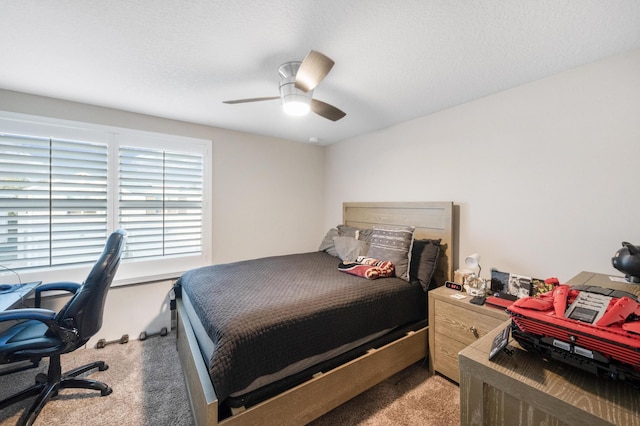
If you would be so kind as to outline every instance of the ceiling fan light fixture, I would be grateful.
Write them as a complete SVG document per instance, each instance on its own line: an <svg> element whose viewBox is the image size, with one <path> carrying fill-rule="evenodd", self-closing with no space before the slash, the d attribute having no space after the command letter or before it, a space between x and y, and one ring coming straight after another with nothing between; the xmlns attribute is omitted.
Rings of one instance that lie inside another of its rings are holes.
<svg viewBox="0 0 640 426"><path fill-rule="evenodd" d="M313 91L305 92L295 87L295 79L300 63L298 62L290 62L284 64L280 67L279 72L282 78L280 82L280 93L284 112L288 115L295 116L302 116L308 114L311 108L310 107Z"/></svg>
<svg viewBox="0 0 640 426"><path fill-rule="evenodd" d="M282 104L284 112L288 115L293 116L302 116L308 114L310 110L310 99L307 97L293 94L282 98Z"/></svg>

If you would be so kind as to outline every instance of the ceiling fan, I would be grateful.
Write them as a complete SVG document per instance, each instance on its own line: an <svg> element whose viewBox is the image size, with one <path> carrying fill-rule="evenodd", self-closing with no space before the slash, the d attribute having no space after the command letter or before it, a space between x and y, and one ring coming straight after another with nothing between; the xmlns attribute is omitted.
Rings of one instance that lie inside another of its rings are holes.
<svg viewBox="0 0 640 426"><path fill-rule="evenodd" d="M318 51L311 50L302 62L297 61L287 62L279 66L279 74L281 78L279 86L280 96L253 98L223 101L223 103L230 104L257 102L281 99L284 111L290 115L305 115L311 110L317 114L332 121L338 121L347 114L335 107L312 97L313 91L326 76L334 65L334 61Z"/></svg>

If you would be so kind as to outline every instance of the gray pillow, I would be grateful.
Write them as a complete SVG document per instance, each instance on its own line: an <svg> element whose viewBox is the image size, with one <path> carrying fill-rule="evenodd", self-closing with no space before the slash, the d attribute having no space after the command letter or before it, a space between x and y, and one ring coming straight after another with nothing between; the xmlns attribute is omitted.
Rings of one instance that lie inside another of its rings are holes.
<svg viewBox="0 0 640 426"><path fill-rule="evenodd" d="M367 242L367 244L369 244L373 230L372 228L369 228L365 229L360 229L358 233L358 238L359 240Z"/></svg>
<svg viewBox="0 0 640 426"><path fill-rule="evenodd" d="M340 236L344 236L353 237L363 241L369 242L373 230L370 228L362 228L354 227L342 224L337 226L338 234Z"/></svg>
<svg viewBox="0 0 640 426"><path fill-rule="evenodd" d="M346 225L342 224L338 225L337 226L338 234L341 236L354 237L355 239L356 233L356 232L360 230L359 228Z"/></svg>
<svg viewBox="0 0 640 426"><path fill-rule="evenodd" d="M369 248L369 246L366 242L358 240L352 237L338 236L333 238L334 245L340 259L344 262L354 262L358 256L362 256L366 255Z"/></svg>
<svg viewBox="0 0 640 426"><path fill-rule="evenodd" d="M317 251L324 251L333 256L340 257L334 245L333 238L337 236L351 237L354 238L357 236L357 240L365 241L367 244L367 248L373 230L371 228L363 229L341 224L329 230L323 239Z"/></svg>
<svg viewBox="0 0 640 426"><path fill-rule="evenodd" d="M440 244L441 240L421 240L415 239L412 246L410 266L409 270L410 282L419 282L425 292L429 291L432 281L434 273L437 268L437 264L440 251Z"/></svg>
<svg viewBox="0 0 640 426"><path fill-rule="evenodd" d="M327 233L323 239L318 250L319 251L325 251L329 254L333 256L338 257L338 253L336 250L333 239L334 237L338 236L338 229L332 227Z"/></svg>
<svg viewBox="0 0 640 426"><path fill-rule="evenodd" d="M411 226L402 226L398 227L386 226L374 226L370 242L370 247L367 256L375 259L391 261L395 267L395 272L397 277L409 282L409 275L408 275L413 237L415 227Z"/></svg>

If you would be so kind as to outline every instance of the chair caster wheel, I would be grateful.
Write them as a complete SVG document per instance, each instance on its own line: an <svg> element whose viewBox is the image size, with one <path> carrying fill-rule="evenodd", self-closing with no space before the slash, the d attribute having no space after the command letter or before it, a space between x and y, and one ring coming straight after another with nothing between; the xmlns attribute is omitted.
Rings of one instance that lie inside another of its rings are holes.
<svg viewBox="0 0 640 426"><path fill-rule="evenodd" d="M106 396L112 393L113 392L112 388L107 386L107 388L102 390L101 391L101 396Z"/></svg>

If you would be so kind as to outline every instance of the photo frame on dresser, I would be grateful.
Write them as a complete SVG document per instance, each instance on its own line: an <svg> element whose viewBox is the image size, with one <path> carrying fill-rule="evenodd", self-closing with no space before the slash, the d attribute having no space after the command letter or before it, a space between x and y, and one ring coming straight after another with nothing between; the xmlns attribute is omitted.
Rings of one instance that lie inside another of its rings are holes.
<svg viewBox="0 0 640 426"><path fill-rule="evenodd" d="M500 271L492 267L491 272L491 281L490 288L492 293L496 293L509 294L508 289L509 277L510 273Z"/></svg>
<svg viewBox="0 0 640 426"><path fill-rule="evenodd" d="M544 281L539 279L517 274L502 271L492 268L491 271L491 281L490 288L492 293L498 293L515 297L520 298L534 295L538 293L538 288Z"/></svg>

